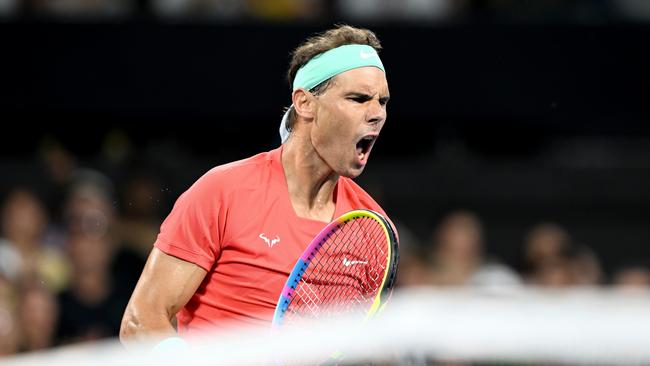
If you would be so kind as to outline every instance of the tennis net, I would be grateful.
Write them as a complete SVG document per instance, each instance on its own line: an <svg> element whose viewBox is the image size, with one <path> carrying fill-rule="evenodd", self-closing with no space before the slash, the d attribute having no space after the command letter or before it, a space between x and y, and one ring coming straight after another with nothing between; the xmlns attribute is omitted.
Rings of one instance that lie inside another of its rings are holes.
<svg viewBox="0 0 650 366"><path fill-rule="evenodd" d="M646 292L629 293L605 289L589 289L558 291L546 291L531 289L512 291L433 290L428 288L397 291L383 313L378 317L364 324L355 319L343 318L311 325L308 329L289 328L285 331L275 332L268 330L243 329L195 340L186 352L163 355L150 355L150 345L144 344L134 350L125 351L116 340L101 343L73 346L45 352L0 359L0 364L8 366L58 365L180 365L231 365L320 364L336 351L343 354L342 365L370 364L375 365L426 365L451 364L474 365L512 364L539 365L650 365L650 294Z"/></svg>

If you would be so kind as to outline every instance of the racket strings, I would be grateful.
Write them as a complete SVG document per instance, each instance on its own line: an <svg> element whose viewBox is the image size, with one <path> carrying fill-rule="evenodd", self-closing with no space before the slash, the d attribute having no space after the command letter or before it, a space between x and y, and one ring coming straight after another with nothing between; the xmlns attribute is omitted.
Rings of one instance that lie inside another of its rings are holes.
<svg viewBox="0 0 650 366"><path fill-rule="evenodd" d="M356 266L355 268L364 272L361 273L345 273L349 276L347 279L347 291L350 292L356 290L358 293L367 295L373 293L379 284L376 283L376 276L372 277L370 275L377 273L377 268L383 270L385 266L383 261L377 261L378 258L385 257L383 246L384 235L382 227L373 220L366 218L353 220L347 229L349 231L340 230L335 233L332 247L330 247L330 255L334 257L337 252L343 252L344 256L340 259L342 264L347 267ZM351 238L355 239L352 245L346 248L344 246L347 238ZM354 277L359 274L366 275L364 279L373 281L373 284ZM326 282L330 284L334 276L335 272L330 271ZM337 291L336 287L330 286L327 293ZM379 249L378 253L373 253L373 249ZM326 298L332 298L331 295ZM358 299L360 303L361 298Z"/></svg>
<svg viewBox="0 0 650 366"><path fill-rule="evenodd" d="M352 257L346 253L353 249L359 249L360 245L359 241L360 237L357 235L361 227L357 225L355 220L350 226L353 228L347 236L345 230L340 230L334 233L330 243L334 244L327 248L323 248L328 251L329 256L321 256L315 261L324 268L328 268L321 263L326 258L331 258L333 253L342 252L345 254L341 259L341 263L345 266L347 260L350 265L352 260L358 260L358 258L367 258L366 253L361 253ZM356 281L354 277L342 278L338 277L336 271L328 271L326 270L319 274L326 274L318 278L314 276L304 276L307 282L310 278L314 281L317 281L324 285L328 285L324 289L324 297L327 299L333 299L334 292L340 291L342 286L347 291L346 295L350 295L350 291L362 292L368 288L358 288L366 282L364 281ZM352 245L347 248L343 248L346 236L358 239ZM361 302L358 298L356 302ZM354 263L357 264L366 264L364 263ZM330 267L333 264L329 263ZM343 285L341 282L345 282ZM351 300L355 300L353 297ZM346 258L351 257L352 259Z"/></svg>
<svg viewBox="0 0 650 366"><path fill-rule="evenodd" d="M348 311L367 311L379 292L386 269L386 261L388 248L384 229L381 224L372 218L360 217L348 221L342 224L326 238L321 248L314 254L310 264L296 287L292 300L285 314L285 322L291 323L313 318L317 319L336 315Z"/></svg>

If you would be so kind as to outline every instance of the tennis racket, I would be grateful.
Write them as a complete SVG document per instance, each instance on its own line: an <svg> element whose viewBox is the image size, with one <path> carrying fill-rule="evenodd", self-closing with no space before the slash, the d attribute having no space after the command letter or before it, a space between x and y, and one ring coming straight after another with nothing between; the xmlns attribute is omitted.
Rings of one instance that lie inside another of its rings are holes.
<svg viewBox="0 0 650 366"><path fill-rule="evenodd" d="M398 264L398 241L391 224L378 213L368 210L354 210L343 215L326 226L312 241L297 261L285 284L276 306L272 324L275 329L290 324L299 324L305 321L326 319L343 313L354 312L364 321L381 311L389 298L395 281Z"/></svg>

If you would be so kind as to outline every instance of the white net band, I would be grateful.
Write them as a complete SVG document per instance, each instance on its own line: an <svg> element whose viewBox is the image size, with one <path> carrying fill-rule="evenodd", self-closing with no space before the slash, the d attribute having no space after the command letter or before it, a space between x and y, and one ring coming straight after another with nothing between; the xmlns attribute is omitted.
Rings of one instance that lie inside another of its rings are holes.
<svg viewBox="0 0 650 366"><path fill-rule="evenodd" d="M650 364L650 293L623 293L610 290L593 290L544 292L532 290L500 292L436 291L423 289L397 292L381 316L362 326L358 321L342 318L315 325L306 330L292 329L279 333L272 333L267 330L242 330L193 342L188 352L152 359L147 348L127 352L116 342L79 346L0 360L0 364L7 366L57 365L180 365L265 365L279 359L286 364L316 364L326 359L334 350L345 353L344 364L361 361L382 362L389 364L408 364L403 360L449 360L487 362L545 363L591 365L637 365Z"/></svg>

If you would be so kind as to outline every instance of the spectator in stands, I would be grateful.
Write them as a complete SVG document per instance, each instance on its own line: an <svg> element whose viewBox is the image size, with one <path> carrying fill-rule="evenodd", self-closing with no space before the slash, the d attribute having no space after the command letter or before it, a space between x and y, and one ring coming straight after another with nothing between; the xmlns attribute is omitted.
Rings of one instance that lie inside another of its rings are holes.
<svg viewBox="0 0 650 366"><path fill-rule="evenodd" d="M517 274L506 266L493 260L487 260L484 256L484 244L482 224L477 216L471 212L457 211L444 218L435 233L432 251L432 281L433 285L452 286L460 286L469 285L494 288L510 287L519 285L520 280Z"/></svg>
<svg viewBox="0 0 650 366"><path fill-rule="evenodd" d="M92 236L81 234L75 234L70 237L68 243L68 250L73 266L73 274L70 288L59 295L58 299L61 309L61 317L58 332L58 338L65 343L70 343L93 340L114 336L118 334L122 311L126 304L127 299L117 296L116 284L111 275L110 269L113 247L107 237Z"/></svg>
<svg viewBox="0 0 650 366"><path fill-rule="evenodd" d="M576 286L597 286L603 283L603 273L599 258L595 252L590 248L584 245L580 245L575 248L572 257L572 265Z"/></svg>
<svg viewBox="0 0 650 366"><path fill-rule="evenodd" d="M57 302L55 296L43 283L39 278L36 277L24 280L19 289L20 293L20 299L18 309L20 322L21 338L20 350L26 352L41 350L49 348L56 344L55 333L59 315Z"/></svg>
<svg viewBox="0 0 650 366"><path fill-rule="evenodd" d="M590 286L596 286L602 283L603 274L599 259L596 253L588 246L573 244L569 233L559 225L551 223L540 223L532 228L526 237L524 247L525 276L528 283L538 286L547 287Z"/></svg>
<svg viewBox="0 0 650 366"><path fill-rule="evenodd" d="M7 356L17 353L19 350L21 336L17 312L16 311L16 303L17 301L15 291L9 280L8 280L0 274L0 357Z"/></svg>
<svg viewBox="0 0 650 366"><path fill-rule="evenodd" d="M56 247L44 245L44 235L48 220L48 215L43 204L33 191L26 188L16 188L10 192L4 202L1 212L1 223L2 237L0 237L0 273L15 283L34 276L41 278L47 287L53 291L60 291L67 285L69 273L69 267L65 257Z"/></svg>
<svg viewBox="0 0 650 366"><path fill-rule="evenodd" d="M536 286L551 288L563 288L573 286L577 283L571 261L566 255L562 255L555 258L549 259L544 261L538 265L533 273L527 277L528 284Z"/></svg>
<svg viewBox="0 0 650 366"><path fill-rule="evenodd" d="M399 269L397 279L397 286L400 287L427 286L433 284L432 275L430 266L423 251L416 248L405 251L400 248L400 256Z"/></svg>
<svg viewBox="0 0 650 366"><path fill-rule="evenodd" d="M552 223L541 223L534 226L528 233L524 241L524 255L523 272L528 282L537 283L543 280L539 277L546 277L544 281L563 282L568 280L559 278L569 276L570 269L564 258L564 254L569 250L570 244L570 237L567 231L559 225Z"/></svg>
<svg viewBox="0 0 650 366"><path fill-rule="evenodd" d="M116 253L120 248L116 241L117 236L115 232L116 214L112 182L96 171L82 170L77 176L65 205L65 216L67 224L67 250L72 266L71 284L68 290L60 294L58 299L61 309L61 317L58 330L58 336L64 343L93 340L117 335L119 328L122 312L126 305L128 298L123 293L128 294L135 280L124 279L121 273L116 273L111 270L118 265Z"/></svg>
<svg viewBox="0 0 650 366"><path fill-rule="evenodd" d="M641 289L646 290L650 290L650 269L646 266L638 264L624 266L617 270L613 277L613 284L617 287L626 290L636 290Z"/></svg>

